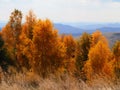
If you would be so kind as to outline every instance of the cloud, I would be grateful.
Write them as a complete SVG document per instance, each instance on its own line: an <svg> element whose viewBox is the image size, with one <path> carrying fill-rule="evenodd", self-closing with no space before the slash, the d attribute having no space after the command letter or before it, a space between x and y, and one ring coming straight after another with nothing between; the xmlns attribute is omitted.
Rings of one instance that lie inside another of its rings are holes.
<svg viewBox="0 0 120 90"><path fill-rule="evenodd" d="M109 5L108 6L112 8L119 8L120 10L120 2L111 2L107 4Z"/></svg>
<svg viewBox="0 0 120 90"><path fill-rule="evenodd" d="M0 2L3 3L7 3L12 1L10 0L1 0Z"/></svg>
<svg viewBox="0 0 120 90"><path fill-rule="evenodd" d="M120 20L118 18L119 15L120 17L119 9L120 11L120 4L119 0L0 0L0 9L1 13L0 16L0 20L8 20L9 18L10 13L14 10L14 8L18 9L22 11L24 16L27 14L30 9L32 9L39 18L49 18L54 21L58 21L60 22L65 21L69 22L86 21L113 21L112 17L113 18L116 20Z"/></svg>

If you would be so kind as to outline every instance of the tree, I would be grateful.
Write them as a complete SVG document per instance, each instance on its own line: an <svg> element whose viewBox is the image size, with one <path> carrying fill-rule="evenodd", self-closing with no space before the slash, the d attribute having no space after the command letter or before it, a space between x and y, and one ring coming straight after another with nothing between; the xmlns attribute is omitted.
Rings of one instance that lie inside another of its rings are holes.
<svg viewBox="0 0 120 90"><path fill-rule="evenodd" d="M106 45L103 41L99 41L95 46L90 49L88 56L88 60L85 65L84 70L86 71L88 79L92 78L93 77L97 74L98 75L102 74L111 75L112 72L113 71L109 69L111 68L110 63L108 67L108 63L112 62L111 61L110 59L111 55L110 48L109 50L107 43ZM105 71L107 70L112 71L110 73L106 73L109 71Z"/></svg>
<svg viewBox="0 0 120 90"><path fill-rule="evenodd" d="M19 38L20 40L19 47L18 45L19 50L18 55L19 61L21 66L27 69L30 69L30 62L32 61L33 55L32 56L33 52L31 50L33 49L32 45L33 46L32 38L33 40L33 29L35 25L36 21L36 17L32 11L29 11L28 15L26 16L26 20L24 24L22 26L22 30Z"/></svg>
<svg viewBox="0 0 120 90"><path fill-rule="evenodd" d="M10 54L11 58L14 60L15 60L16 63L17 61L16 65L18 62L18 55L17 57L19 42L20 42L19 35L20 37L22 27L21 26L22 19L22 15L21 11L15 9L11 14L10 19L6 26L3 28L2 33L3 35L2 36L5 42L5 45Z"/></svg>
<svg viewBox="0 0 120 90"><path fill-rule="evenodd" d="M113 47L113 53L115 60L115 73L118 79L119 77L120 79L120 41L116 41Z"/></svg>
<svg viewBox="0 0 120 90"><path fill-rule="evenodd" d="M66 64L65 67L67 71L69 74L73 74L76 69L75 65L76 61L75 59L76 53L76 42L72 36L70 35L66 35L68 36L64 36L63 39L64 45L65 43L66 51L65 64Z"/></svg>
<svg viewBox="0 0 120 90"><path fill-rule="evenodd" d="M82 70L84 66L85 61L89 60L88 59L88 55L91 43L91 35L87 33L83 33L79 40L77 42L77 47L76 60L76 64L78 71L82 71Z"/></svg>
<svg viewBox="0 0 120 90"><path fill-rule="evenodd" d="M114 55L116 60L120 60L120 41L116 41L113 47L113 53Z"/></svg>
<svg viewBox="0 0 120 90"><path fill-rule="evenodd" d="M96 31L92 34L91 47L95 46L99 41L101 41L107 44L106 42L108 41L106 39L99 30L98 30Z"/></svg>
<svg viewBox="0 0 120 90"><path fill-rule="evenodd" d="M36 17L32 10L30 10L28 15L26 17L26 21L23 26L23 33L26 34L27 38L32 39L33 37L33 29L36 22Z"/></svg>
<svg viewBox="0 0 120 90"><path fill-rule="evenodd" d="M0 66L1 66L3 71L7 72L8 67L9 65L13 65L12 61L11 61L6 49L4 46L4 40L3 42L1 31L0 34Z"/></svg>
<svg viewBox="0 0 120 90"><path fill-rule="evenodd" d="M20 42L18 47L19 51L17 54L19 59L20 66L23 67L24 70L24 68L29 70L31 66L30 65L30 64L33 59L33 53L34 47L33 49L33 44L32 40L27 37L25 33L22 32L20 36ZM21 69L22 69L22 68L21 67Z"/></svg>
<svg viewBox="0 0 120 90"><path fill-rule="evenodd" d="M41 21L43 20L39 20L36 24L33 30L33 36L34 54L33 54L34 56L33 63L32 67L34 71L43 77L45 77L49 75L49 73L56 73L56 71L62 70L64 57L65 57L65 50L64 43L61 42L56 30L55 31L52 24L49 20Z"/></svg>

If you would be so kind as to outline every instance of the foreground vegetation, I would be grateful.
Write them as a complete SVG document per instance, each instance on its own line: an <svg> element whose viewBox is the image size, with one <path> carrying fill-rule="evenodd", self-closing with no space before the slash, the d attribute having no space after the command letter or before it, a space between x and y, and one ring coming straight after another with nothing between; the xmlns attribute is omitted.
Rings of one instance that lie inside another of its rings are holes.
<svg viewBox="0 0 120 90"><path fill-rule="evenodd" d="M92 82L85 82L79 79L79 80L74 78L74 79L67 75L63 75L63 76L58 78L58 76L56 79L56 77L52 75L48 78L46 78L44 79L38 76L32 74L26 75L22 74L18 74L7 78L3 78L0 85L0 89L3 90L9 90L7 89L12 90L119 90L120 86L120 82L115 82L118 84L116 84L112 82L108 79L105 78L101 76L100 78L100 76L93 79Z"/></svg>
<svg viewBox="0 0 120 90"><path fill-rule="evenodd" d="M30 89L51 90L80 90L109 89L107 90L115 89L115 90L119 88L120 68L120 41L116 41L113 48L109 48L107 39L103 36L101 32L97 30L97 31L91 34L83 33L79 38L75 39L70 35L59 35L57 30L54 27L50 20L45 20L37 19L31 10L26 17L26 21L22 25L22 13L18 10L14 10L11 14L10 18L8 22L5 27L3 27L0 33L0 61L1 71L0 73L1 89L15 89L21 90L25 89L32 90Z"/></svg>

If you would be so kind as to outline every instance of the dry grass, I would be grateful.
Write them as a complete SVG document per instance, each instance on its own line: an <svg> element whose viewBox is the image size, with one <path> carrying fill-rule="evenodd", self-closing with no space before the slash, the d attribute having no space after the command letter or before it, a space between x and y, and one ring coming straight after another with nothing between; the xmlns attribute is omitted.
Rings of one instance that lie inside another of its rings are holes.
<svg viewBox="0 0 120 90"><path fill-rule="evenodd" d="M97 78L93 80L90 82L86 82L86 83L80 80L76 79L73 78L68 76L69 75L65 75L61 77L57 77L57 78L54 76L52 76L49 78L44 79L39 77L39 76L32 74L17 74L13 76L6 76L2 78L0 86L0 90L120 90L120 84L118 81L117 84L112 83L110 80L105 79L101 78Z"/></svg>

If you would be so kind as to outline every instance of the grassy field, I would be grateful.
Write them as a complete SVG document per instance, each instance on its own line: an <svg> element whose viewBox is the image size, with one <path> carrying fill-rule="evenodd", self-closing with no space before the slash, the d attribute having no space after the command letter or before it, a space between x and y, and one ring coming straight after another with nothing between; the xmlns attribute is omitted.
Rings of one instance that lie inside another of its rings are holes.
<svg viewBox="0 0 120 90"><path fill-rule="evenodd" d="M120 85L119 81L114 82L116 83L111 82L111 80L100 77L97 77L91 81L87 82L81 81L83 80L73 78L67 75L63 75L62 77L56 77L51 75L50 77L45 79L41 78L38 76L31 73L26 75L22 74L18 74L10 76L4 76L1 80L0 86L0 90L118 90L120 89Z"/></svg>

